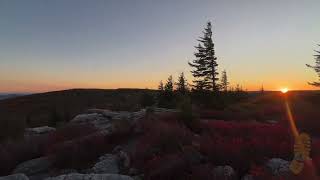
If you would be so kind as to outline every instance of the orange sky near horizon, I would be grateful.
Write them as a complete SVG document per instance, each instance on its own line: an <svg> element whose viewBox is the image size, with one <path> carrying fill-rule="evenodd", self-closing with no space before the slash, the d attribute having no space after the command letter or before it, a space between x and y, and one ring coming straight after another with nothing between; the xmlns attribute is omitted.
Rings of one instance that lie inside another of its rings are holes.
<svg viewBox="0 0 320 180"><path fill-rule="evenodd" d="M53 91L71 89L79 88L88 89L92 88L101 89L106 89L129 88L140 88L157 89L159 81L146 81L126 82L122 81L123 82L102 83L108 81L94 82L92 81L87 83L83 82L55 82L51 83L39 82L31 82L27 83L23 82L15 82L11 81L9 82L4 82L4 86L0 86L0 92L26 93L37 93ZM310 85L303 81L287 82L276 81L274 82L266 82L263 86L266 91L268 90L277 91L283 88L287 88L290 90L320 90L319 88ZM256 91L260 90L261 86L254 83L249 83L240 84L244 90L252 91ZM235 87L237 83L232 81L231 86Z"/></svg>
<svg viewBox="0 0 320 180"><path fill-rule="evenodd" d="M320 80L312 69L307 68L305 64L314 64L315 49L319 51L320 35L319 12L320 0L301 0L236 1L204 0L200 3L192 0L178 1L169 1L129 0L121 1L113 0L103 1L95 0L89 1L69 0L41 1L33 0L25 1L11 0L0 2L0 93L33 93L78 88L94 88L105 89L128 88L143 88L156 89L161 79L164 83L171 73L176 81L180 73L184 71L189 83L193 80L188 62L194 59L195 46L208 20L213 22L213 37L219 72L226 70L230 83L233 87L238 84L250 91L260 90L262 84L265 90L279 90L284 87L293 90L317 90L307 83Z"/></svg>

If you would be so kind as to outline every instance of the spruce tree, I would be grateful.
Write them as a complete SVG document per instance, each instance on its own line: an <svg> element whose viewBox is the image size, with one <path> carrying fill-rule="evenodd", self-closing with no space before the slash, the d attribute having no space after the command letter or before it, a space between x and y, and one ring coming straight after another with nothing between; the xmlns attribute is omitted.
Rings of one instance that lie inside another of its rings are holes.
<svg viewBox="0 0 320 180"><path fill-rule="evenodd" d="M172 75L171 74L168 78L166 83L164 89L166 92L173 92L173 86L174 82L173 81Z"/></svg>
<svg viewBox="0 0 320 180"><path fill-rule="evenodd" d="M158 87L158 90L163 91L164 90L164 86L162 80L161 80Z"/></svg>
<svg viewBox="0 0 320 180"><path fill-rule="evenodd" d="M164 86L164 90L159 93L158 101L158 105L159 107L168 108L174 108L175 104L175 102L174 91L173 93L174 88L173 86L174 84L172 76L170 75L167 80L166 84Z"/></svg>
<svg viewBox="0 0 320 180"><path fill-rule="evenodd" d="M315 55L315 59L316 61L314 66L307 64L306 63L307 67L314 69L318 76L319 80L318 82L313 82L308 84L315 86L320 87L320 51L316 51L318 54Z"/></svg>
<svg viewBox="0 0 320 180"><path fill-rule="evenodd" d="M241 92L242 91L242 87L238 84L237 83L235 90L237 92Z"/></svg>
<svg viewBox="0 0 320 180"><path fill-rule="evenodd" d="M217 67L218 65L216 61L217 59L215 55L214 44L212 38L212 27L211 22L208 22L206 28L205 28L203 33L204 35L198 39L199 43L199 45L195 47L197 51L195 54L194 52L195 58L192 62L188 62L189 65L193 68L195 69L191 71L191 72L195 79L193 82L195 83L194 87L198 90L203 90L201 89L216 91L218 90L218 84L217 86L218 76Z"/></svg>
<svg viewBox="0 0 320 180"><path fill-rule="evenodd" d="M178 80L177 84L176 82L177 87L177 91L181 93L181 94L185 94L186 93L188 89L187 85L187 81L185 77L183 72L182 72L179 77Z"/></svg>
<svg viewBox="0 0 320 180"><path fill-rule="evenodd" d="M221 80L221 84L220 85L222 90L226 92L228 89L229 84L226 71L224 70L222 73Z"/></svg>
<svg viewBox="0 0 320 180"><path fill-rule="evenodd" d="M262 84L260 91L261 94L264 94L264 86Z"/></svg>

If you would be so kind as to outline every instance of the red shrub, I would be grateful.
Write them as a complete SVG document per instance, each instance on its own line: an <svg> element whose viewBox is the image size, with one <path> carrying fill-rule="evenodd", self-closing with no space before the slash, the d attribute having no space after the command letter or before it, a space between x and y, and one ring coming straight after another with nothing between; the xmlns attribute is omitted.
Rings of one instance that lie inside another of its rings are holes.
<svg viewBox="0 0 320 180"><path fill-rule="evenodd" d="M194 180L192 179L207 180L213 180L215 176L214 175L213 171L214 167L212 164L201 164L196 166L195 166L191 168L191 170L190 177L187 179Z"/></svg>
<svg viewBox="0 0 320 180"><path fill-rule="evenodd" d="M43 155L43 151L44 142L46 141L46 137L44 136L38 136L40 137L35 137L31 139L27 139L22 141L12 142L0 145L0 163L1 161L0 170L0 175L6 175L11 173L11 172L18 164L31 159L39 157Z"/></svg>
<svg viewBox="0 0 320 180"><path fill-rule="evenodd" d="M211 121L205 123L203 128L205 129L200 142L200 148L203 153L207 155L214 164L223 165L229 165L243 172L247 171L252 163L262 164L265 159L275 157L289 159L292 155L292 141L287 129L277 125L271 125L255 123L243 123L219 121Z"/></svg>
<svg viewBox="0 0 320 180"><path fill-rule="evenodd" d="M90 135L91 134L97 132L97 129L91 125L87 124L71 124L73 125L68 125L62 128L58 129L56 130L58 131L51 132L48 136L46 148L47 148L46 151L50 150L52 146L56 145L54 144L60 143L74 139L79 138Z"/></svg>
<svg viewBox="0 0 320 180"><path fill-rule="evenodd" d="M198 110L197 112L199 116L199 118L206 119L225 119L226 114L225 112L220 110L221 111L217 110Z"/></svg>
<svg viewBox="0 0 320 180"><path fill-rule="evenodd" d="M170 154L168 155L167 155L156 157L146 162L144 171L146 176L146 179L154 180L158 179L160 180L164 179L169 180L174 180L178 178L184 173L186 168L187 168L187 162L183 157L182 155L178 154Z"/></svg>
<svg viewBox="0 0 320 180"><path fill-rule="evenodd" d="M54 146L51 152L56 155L55 161L54 163L56 167L61 168L81 168L87 166L91 162L95 160L104 153L112 149L112 145L109 141L108 142L109 138L103 135L97 134L93 134L76 140L63 142Z"/></svg>
<svg viewBox="0 0 320 180"><path fill-rule="evenodd" d="M314 165L317 172L318 176L320 176L320 155L319 155L317 156L316 156L312 158L313 162Z"/></svg>
<svg viewBox="0 0 320 180"><path fill-rule="evenodd" d="M0 174L1 176L8 175L13 169L17 164L16 160L14 158L10 152L6 150L8 149L4 148L6 147L0 146L0 163L1 161L0 170Z"/></svg>
<svg viewBox="0 0 320 180"><path fill-rule="evenodd" d="M318 174L320 177L320 139L312 139L312 146L311 153L311 157L313 161L313 163Z"/></svg>
<svg viewBox="0 0 320 180"><path fill-rule="evenodd" d="M204 175L204 172L194 168L199 166L202 161L202 156L194 148L190 147L185 147L182 152L175 153L171 154L164 154L160 156L155 156L154 158L147 161L145 163L144 171L148 179L182 179L180 180L190 179L192 168L194 171L194 177ZM207 174L211 174L208 171Z"/></svg>
<svg viewBox="0 0 320 180"><path fill-rule="evenodd" d="M202 131L200 135L195 135L187 128L174 119L167 120L161 119L148 119L142 123L144 132L139 139L137 144L135 153L133 155L134 165L138 168L142 169L149 177L162 178L176 178L189 179L193 177L199 177L199 179L210 179L210 174L208 169L208 177L205 176L205 172L202 173L192 166L188 166L188 157L183 155L186 146L198 148L201 153L206 156L209 161L214 165L229 165L236 169L240 175L247 173L252 164L262 165L266 159L277 157L289 160L292 158L293 142L290 132L287 128L278 124L273 125L271 124L253 123L245 122L247 123L219 121L204 121L200 122ZM169 176L164 177L164 173Z"/></svg>
<svg viewBox="0 0 320 180"><path fill-rule="evenodd" d="M192 136L191 132L176 121L164 121L157 119L148 119L143 122L143 126L144 134L140 137L136 146L135 152L133 156L135 164L139 167L144 166L144 162L149 160L156 156L159 156L163 154L174 153L181 151L183 146L187 145L191 145Z"/></svg>
<svg viewBox="0 0 320 180"><path fill-rule="evenodd" d="M91 133L85 136L83 135L77 138L73 139L69 141L64 141L60 143L55 144L49 148L47 152L50 156L51 154L56 155L55 163L56 167L61 168L82 168L86 166L94 161L100 156L108 152L111 152L115 146L121 144L125 140L127 140L127 136L124 137L123 134L116 134L106 135L97 131L96 133Z"/></svg>

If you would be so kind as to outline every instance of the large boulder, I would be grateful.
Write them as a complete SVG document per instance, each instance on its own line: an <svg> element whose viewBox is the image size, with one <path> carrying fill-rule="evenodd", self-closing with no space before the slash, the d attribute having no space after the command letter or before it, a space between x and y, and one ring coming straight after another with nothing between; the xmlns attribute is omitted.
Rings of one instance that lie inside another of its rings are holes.
<svg viewBox="0 0 320 180"><path fill-rule="evenodd" d="M29 180L42 180L46 178L51 177L52 176L48 173L41 173L43 174L38 174L30 176L28 176L29 178Z"/></svg>
<svg viewBox="0 0 320 180"><path fill-rule="evenodd" d="M96 113L92 113L90 114L82 114L78 115L70 121L70 123L79 124L91 124L96 128L101 131L108 132L110 132L112 129L112 125L111 120L101 114Z"/></svg>
<svg viewBox="0 0 320 180"><path fill-rule="evenodd" d="M128 153L124 151L120 150L122 151L118 152L118 155L120 167L123 170L129 170L131 164L130 159L130 157Z"/></svg>
<svg viewBox="0 0 320 180"><path fill-rule="evenodd" d="M17 174L13 174L8 176L4 176L0 177L0 180L29 180L29 179L25 174L19 173Z"/></svg>
<svg viewBox="0 0 320 180"><path fill-rule="evenodd" d="M128 176L116 174L86 174L70 173L72 174L63 175L55 177L46 178L45 180L134 180L134 179Z"/></svg>
<svg viewBox="0 0 320 180"><path fill-rule="evenodd" d="M105 155L100 157L98 162L93 166L92 171L93 173L98 174L115 174L119 173L119 161L117 156L110 154L105 154Z"/></svg>
<svg viewBox="0 0 320 180"><path fill-rule="evenodd" d="M101 115L106 118L111 119L129 119L131 117L132 113L127 111L121 111L115 112L117 111L112 111L104 109L90 109L86 111L89 113L95 113Z"/></svg>
<svg viewBox="0 0 320 180"><path fill-rule="evenodd" d="M266 167L273 176L278 176L285 177L289 175L290 174L290 170L289 168L290 162L279 158L272 158L274 159L270 159L266 164Z"/></svg>
<svg viewBox="0 0 320 180"><path fill-rule="evenodd" d="M124 133L128 131L128 129L132 129L136 132L139 132L139 129L137 127L138 122L145 117L146 117L147 113L146 109L140 109L142 110L136 112L120 111L117 112L103 109L90 109L86 111L86 114L82 114L78 115L71 120L70 123L83 124L91 124L99 130L105 132L109 133L109 134L117 132ZM153 108L153 113L157 114L168 113L172 113L177 112L177 110L171 109L157 108Z"/></svg>
<svg viewBox="0 0 320 180"><path fill-rule="evenodd" d="M22 163L17 166L14 170L13 172L14 174L18 173L22 173L28 175L28 176L33 175L40 173L47 172L52 165L52 161L51 158L53 158L48 156L46 157L42 157L35 159L30 160Z"/></svg>
<svg viewBox="0 0 320 180"><path fill-rule="evenodd" d="M32 136L46 134L53 131L56 131L56 128L51 127L47 126L40 126L42 127L26 128L25 131L25 136Z"/></svg>
<svg viewBox="0 0 320 180"><path fill-rule="evenodd" d="M245 175L245 176L240 179L242 180L254 180L254 177L251 175Z"/></svg>
<svg viewBox="0 0 320 180"><path fill-rule="evenodd" d="M184 154L183 152L184 159L186 159L189 164L193 165L200 164L201 162L204 158L202 154L197 151L197 150L192 147L184 147Z"/></svg>
<svg viewBox="0 0 320 180"><path fill-rule="evenodd" d="M92 123L98 121L98 122L101 121L109 121L109 119L100 114L96 113L91 113L87 114L80 114L74 117L70 122L72 123L76 123L80 124L85 123Z"/></svg>
<svg viewBox="0 0 320 180"><path fill-rule="evenodd" d="M86 113L95 113L100 114L107 118L112 119L114 117L119 115L119 114L118 112L114 112L106 109L90 109L86 111L88 112Z"/></svg>
<svg viewBox="0 0 320 180"><path fill-rule="evenodd" d="M47 172L39 174L34 174L36 175L29 176L29 180L42 180L46 178L51 177L67 174L72 173L77 173L77 170L73 169L51 169L50 172Z"/></svg>
<svg viewBox="0 0 320 180"><path fill-rule="evenodd" d="M134 125L131 114L130 112L113 112L108 110L96 109L91 109L87 111L90 114L82 114L78 115L73 119L69 122L71 123L82 124L91 124L100 131L110 134L121 131L128 132Z"/></svg>
<svg viewBox="0 0 320 180"><path fill-rule="evenodd" d="M234 170L231 166L218 166L214 168L213 171L215 179L217 179L232 180L237 179L236 174Z"/></svg>
<svg viewBox="0 0 320 180"><path fill-rule="evenodd" d="M87 110L88 115L89 114L98 114L106 118L114 120L121 119L129 119L134 121L137 120L144 118L147 114L147 110L146 109L142 109L138 111L134 112L123 111L119 111L117 112L104 109L91 109ZM175 109L157 108L152 108L152 113L156 114L169 113L176 113L179 111Z"/></svg>
<svg viewBox="0 0 320 180"><path fill-rule="evenodd" d="M129 171L131 163L130 159L130 155L127 152L124 148L122 148L124 147L119 145L115 147L112 152L117 155L119 162L119 167L122 172L125 171ZM131 145L127 144L129 146L125 147L128 149L126 150L129 150Z"/></svg>

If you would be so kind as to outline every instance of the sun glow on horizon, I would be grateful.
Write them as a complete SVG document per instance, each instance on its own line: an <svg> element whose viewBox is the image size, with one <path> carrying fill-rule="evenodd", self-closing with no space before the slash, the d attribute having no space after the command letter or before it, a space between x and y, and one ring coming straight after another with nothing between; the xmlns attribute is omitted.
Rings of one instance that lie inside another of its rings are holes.
<svg viewBox="0 0 320 180"><path fill-rule="evenodd" d="M286 93L290 90L287 88L282 88L279 90L283 93Z"/></svg>

